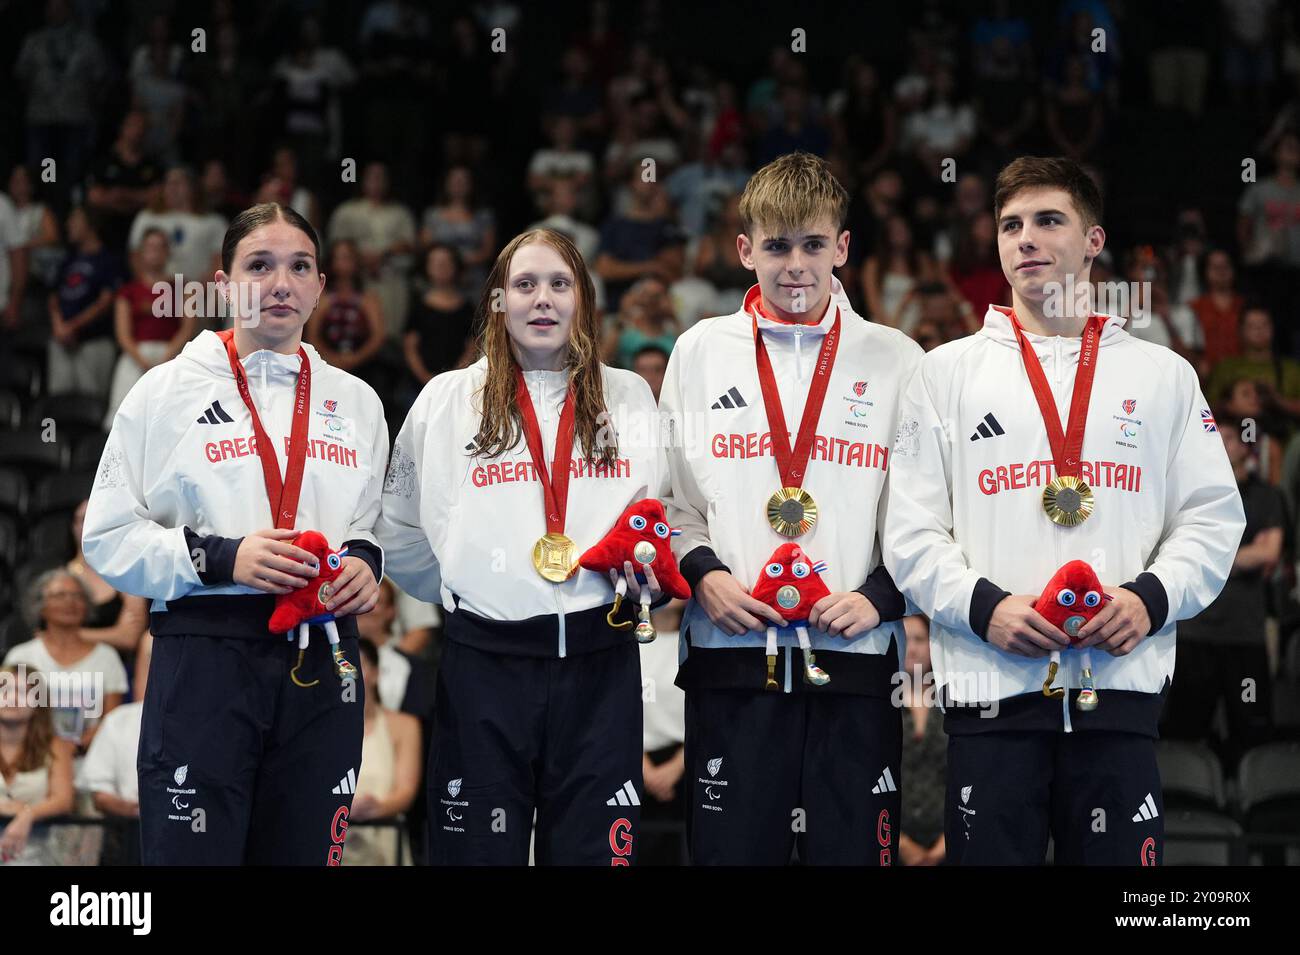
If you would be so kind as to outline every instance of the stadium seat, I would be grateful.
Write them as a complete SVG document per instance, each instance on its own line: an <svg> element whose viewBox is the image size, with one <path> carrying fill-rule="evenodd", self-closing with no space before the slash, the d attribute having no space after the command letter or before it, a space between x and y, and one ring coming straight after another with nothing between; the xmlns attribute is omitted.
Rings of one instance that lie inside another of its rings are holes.
<svg viewBox="0 0 1300 955"><path fill-rule="evenodd" d="M26 543L27 556L35 560L50 559L57 563L71 559L74 553L70 529L72 510L65 510L46 514L30 525Z"/></svg>
<svg viewBox="0 0 1300 955"><path fill-rule="evenodd" d="M66 440L45 441L40 429L25 429L6 434L0 444L0 466L20 467L29 480L41 474L65 469L70 459L70 442Z"/></svg>
<svg viewBox="0 0 1300 955"><path fill-rule="evenodd" d="M19 566L18 558L21 551L20 542L21 533L17 518L6 515L0 515L0 561L4 566L6 574Z"/></svg>
<svg viewBox="0 0 1300 955"><path fill-rule="evenodd" d="M1156 746L1158 764L1166 807L1221 810L1227 805L1222 766L1217 756L1204 744L1175 740L1158 740Z"/></svg>
<svg viewBox="0 0 1300 955"><path fill-rule="evenodd" d="M20 396L27 396L33 398L40 394L43 379L42 364L38 361L10 352L0 364L0 387L13 390Z"/></svg>
<svg viewBox="0 0 1300 955"><path fill-rule="evenodd" d="M6 428L10 429L17 428L21 422L22 412L22 403L18 395L13 390L3 389L0 393L0 429Z"/></svg>
<svg viewBox="0 0 1300 955"><path fill-rule="evenodd" d="M84 434L75 443L71 461L71 468L75 470L86 470L94 472L98 467L108 435L102 432Z"/></svg>
<svg viewBox="0 0 1300 955"><path fill-rule="evenodd" d="M102 432L106 406L105 400L99 396L82 394L61 394L42 398L34 403L26 419L33 426L42 425L45 419L51 419L55 423L56 434L79 436L85 434Z"/></svg>
<svg viewBox="0 0 1300 955"><path fill-rule="evenodd" d="M1297 836L1297 841L1288 849L1291 856L1300 855L1300 742L1289 741L1265 744L1254 748L1243 755L1238 771L1239 799L1247 831L1252 834L1288 835ZM1277 847L1262 847L1263 858L1276 863L1282 860Z"/></svg>
<svg viewBox="0 0 1300 955"><path fill-rule="evenodd" d="M1293 637L1273 688L1273 721L1275 730L1281 738L1300 738L1300 673L1296 673L1300 662L1295 658L1300 657L1300 637Z"/></svg>
<svg viewBox="0 0 1300 955"><path fill-rule="evenodd" d="M14 515L21 515L26 513L28 494L28 486L26 478L20 470L9 468L0 468L0 513L6 513Z"/></svg>
<svg viewBox="0 0 1300 955"><path fill-rule="evenodd" d="M1245 861L1239 841L1243 834L1242 826L1231 818L1221 813L1192 809L1177 809L1166 812L1162 865L1169 866L1208 865L1225 866Z"/></svg>
<svg viewBox="0 0 1300 955"><path fill-rule="evenodd" d="M20 611L16 611L0 620L0 661L12 647L31 638L31 629L27 625Z"/></svg>
<svg viewBox="0 0 1300 955"><path fill-rule="evenodd" d="M4 561L0 559L0 619L17 610L17 600L12 581L12 572Z"/></svg>
<svg viewBox="0 0 1300 955"><path fill-rule="evenodd" d="M1300 806L1300 742L1288 741L1265 744L1254 748L1243 755L1238 772L1239 801L1243 810L1248 816L1262 806L1280 800L1289 800ZM1296 831L1300 831L1300 814L1296 814L1293 825Z"/></svg>
<svg viewBox="0 0 1300 955"><path fill-rule="evenodd" d="M81 502L89 497L95 475L93 470L86 471L70 471L46 476L37 483L31 496L27 512L30 518L35 519L52 512L74 510Z"/></svg>

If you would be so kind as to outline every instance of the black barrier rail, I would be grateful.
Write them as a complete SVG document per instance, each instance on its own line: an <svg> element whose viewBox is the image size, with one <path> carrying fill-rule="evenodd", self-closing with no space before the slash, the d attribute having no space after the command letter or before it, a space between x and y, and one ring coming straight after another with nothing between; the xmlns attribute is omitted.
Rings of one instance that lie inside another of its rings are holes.
<svg viewBox="0 0 1300 955"><path fill-rule="evenodd" d="M63 815L40 820L33 828L76 827L99 827L107 831L128 832L135 829L134 838L138 841L138 819L127 817L71 815ZM348 828L363 828L380 830L391 829L394 833L396 856L395 866L405 866L408 830L405 815L400 815L391 819L349 821ZM10 822L13 817L0 815L0 831Z"/></svg>

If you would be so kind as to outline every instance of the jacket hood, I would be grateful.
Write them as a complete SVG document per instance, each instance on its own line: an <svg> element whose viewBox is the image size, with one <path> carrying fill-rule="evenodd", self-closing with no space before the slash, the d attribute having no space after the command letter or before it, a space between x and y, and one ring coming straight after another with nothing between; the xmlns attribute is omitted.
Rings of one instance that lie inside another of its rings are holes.
<svg viewBox="0 0 1300 955"><path fill-rule="evenodd" d="M1014 349L1019 349L1019 343L1010 318L1013 309L1002 306L990 305L985 315L983 328L977 333ZM1097 313L1104 323L1099 344L1103 347L1129 337L1123 326L1126 320L1121 317ZM1036 334L1026 330L1025 334L1030 343L1036 345L1051 341L1055 337ZM1081 338L1073 338L1063 337L1067 353L1072 349L1077 351L1081 344Z"/></svg>
<svg viewBox="0 0 1300 955"><path fill-rule="evenodd" d="M225 344L217 334L210 330L205 330L185 345L178 359L197 363L208 374L223 378L233 378ZM277 376L281 374L297 376L300 366L300 361L296 354L288 355L262 349L248 354L240 361L251 379L255 369L260 375L264 365L267 374ZM317 375L329 366L312 345L303 342L302 347L309 361L312 374Z"/></svg>
<svg viewBox="0 0 1300 955"><path fill-rule="evenodd" d="M811 324L792 323L769 317L761 308L762 293L759 285L755 284L747 291L742 309L746 315L757 315L759 326L765 337L792 337L796 328L801 330L801 334L820 336L828 333L834 322L837 308L842 315L855 315L852 307L840 281L832 275L831 290L827 307L819 322Z"/></svg>

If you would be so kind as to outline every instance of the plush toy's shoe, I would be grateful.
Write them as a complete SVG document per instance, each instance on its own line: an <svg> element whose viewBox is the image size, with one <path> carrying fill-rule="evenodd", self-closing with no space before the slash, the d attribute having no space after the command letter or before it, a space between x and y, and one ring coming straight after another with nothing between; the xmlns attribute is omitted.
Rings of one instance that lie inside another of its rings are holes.
<svg viewBox="0 0 1300 955"><path fill-rule="evenodd" d="M815 660L815 656L810 652L805 654L805 667L804 678L807 683L811 685L820 686L827 685L830 681L830 677L823 669L816 665Z"/></svg>

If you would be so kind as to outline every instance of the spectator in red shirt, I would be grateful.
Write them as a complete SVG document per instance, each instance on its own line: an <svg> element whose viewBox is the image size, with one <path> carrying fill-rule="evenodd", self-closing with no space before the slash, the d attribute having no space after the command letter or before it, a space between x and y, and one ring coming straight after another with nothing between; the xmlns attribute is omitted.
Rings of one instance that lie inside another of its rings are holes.
<svg viewBox="0 0 1300 955"><path fill-rule="evenodd" d="M148 369L174 358L195 332L196 318L185 312L184 301L173 302L174 285L167 274L170 244L162 229L150 228L144 233L133 264L134 278L119 289L114 305L114 331L121 353L115 367L105 419L105 428L110 430L116 410L131 388Z"/></svg>
<svg viewBox="0 0 1300 955"><path fill-rule="evenodd" d="M959 232L952 260L946 267L946 277L955 294L967 303L980 321L989 304L1010 305L1010 291L998 257L995 226L992 216L981 214L966 221Z"/></svg>
<svg viewBox="0 0 1300 955"><path fill-rule="evenodd" d="M1244 298L1235 291L1235 270L1231 257L1223 249L1211 249L1202 262L1202 279L1206 291L1189 303L1198 323L1203 345L1197 357L1196 366L1203 382L1208 379L1210 369L1223 358L1240 354L1239 327Z"/></svg>

